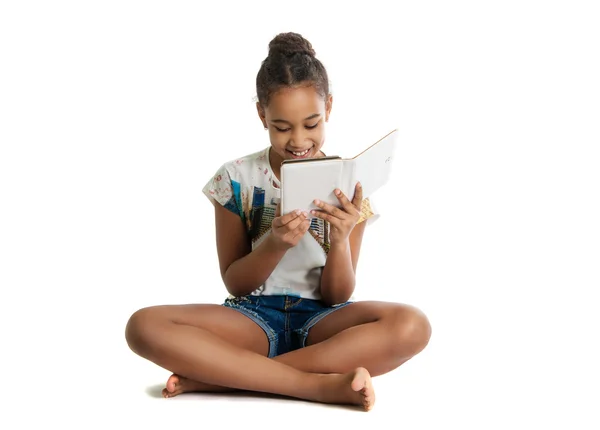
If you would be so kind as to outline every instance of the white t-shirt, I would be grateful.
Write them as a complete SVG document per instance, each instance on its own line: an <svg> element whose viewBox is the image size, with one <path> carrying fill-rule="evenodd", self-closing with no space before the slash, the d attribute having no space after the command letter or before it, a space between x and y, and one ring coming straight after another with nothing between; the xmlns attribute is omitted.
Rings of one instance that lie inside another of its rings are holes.
<svg viewBox="0 0 600 430"><path fill-rule="evenodd" d="M253 249L260 245L271 232L271 226L280 197L280 183L273 172L269 162L270 147L238 159L230 161L221 166L213 177L203 188L203 193L240 217L245 224ZM314 217L308 231L296 245L288 250L264 284L254 291L251 295L290 295L313 299L321 299L320 286L321 274L325 264L330 245L329 238L329 223ZM367 220L372 221L377 218L368 199L363 199L360 222Z"/></svg>

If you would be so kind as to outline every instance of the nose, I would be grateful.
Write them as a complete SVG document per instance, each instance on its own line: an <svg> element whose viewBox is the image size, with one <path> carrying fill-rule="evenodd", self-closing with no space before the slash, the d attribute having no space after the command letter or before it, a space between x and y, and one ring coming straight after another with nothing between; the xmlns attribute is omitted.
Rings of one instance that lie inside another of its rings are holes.
<svg viewBox="0 0 600 430"><path fill-rule="evenodd" d="M304 141L306 140L307 136L303 129L299 127L294 129L291 135L290 140L290 146L295 148L299 148L300 149L304 147Z"/></svg>

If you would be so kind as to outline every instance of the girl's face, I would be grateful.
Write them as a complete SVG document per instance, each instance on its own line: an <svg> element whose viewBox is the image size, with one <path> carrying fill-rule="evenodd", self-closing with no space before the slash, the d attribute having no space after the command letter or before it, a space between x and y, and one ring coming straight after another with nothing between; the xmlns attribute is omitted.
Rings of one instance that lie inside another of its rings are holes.
<svg viewBox="0 0 600 430"><path fill-rule="evenodd" d="M268 106L264 108L257 102L258 113L264 127L268 128L272 147L270 160L273 168L277 174L282 161L286 159L313 158L323 156L320 150L325 140L325 122L329 119L332 103L331 94L324 100L318 93L313 86L302 86L290 88L283 88L272 95Z"/></svg>

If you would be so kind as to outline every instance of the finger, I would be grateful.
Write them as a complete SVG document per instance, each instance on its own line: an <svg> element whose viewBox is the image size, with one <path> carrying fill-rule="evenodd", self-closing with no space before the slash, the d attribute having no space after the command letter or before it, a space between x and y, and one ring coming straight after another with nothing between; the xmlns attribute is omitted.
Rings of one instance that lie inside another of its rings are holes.
<svg viewBox="0 0 600 430"><path fill-rule="evenodd" d="M356 215L358 211L357 207L353 204L355 203L349 201L345 194L340 191L342 190L336 189L334 193L335 193L339 201L346 213ZM356 193L355 191L355 195L354 199L356 199Z"/></svg>
<svg viewBox="0 0 600 430"><path fill-rule="evenodd" d="M314 202L316 206L320 208L321 210L330 214L334 216L335 217L343 219L347 217L348 215L346 212L335 206L324 202L320 200L315 200Z"/></svg>
<svg viewBox="0 0 600 430"><path fill-rule="evenodd" d="M352 203L359 211L362 207L363 195L363 191L362 184L359 182L356 184L354 197L352 201Z"/></svg>
<svg viewBox="0 0 600 430"><path fill-rule="evenodd" d="M294 240L298 238L298 237L302 237L308 230L310 226L310 220L305 220L291 233L295 234L292 236Z"/></svg>
<svg viewBox="0 0 600 430"><path fill-rule="evenodd" d="M278 203L276 209L275 216L276 218L281 216L281 205L282 204Z"/></svg>
<svg viewBox="0 0 600 430"><path fill-rule="evenodd" d="M293 231L300 225L301 225L304 220L306 220L306 216L305 215L301 213L301 215L297 216L289 222L278 227L276 227L285 233L282 234L286 235Z"/></svg>
<svg viewBox="0 0 600 430"><path fill-rule="evenodd" d="M318 218L322 219L325 221L329 222L332 227L340 228L342 220L326 212L322 211L313 210L311 213Z"/></svg>
<svg viewBox="0 0 600 430"><path fill-rule="evenodd" d="M275 227L281 227L300 217L302 215L302 211L298 210L297 210L276 218L274 218L273 225Z"/></svg>

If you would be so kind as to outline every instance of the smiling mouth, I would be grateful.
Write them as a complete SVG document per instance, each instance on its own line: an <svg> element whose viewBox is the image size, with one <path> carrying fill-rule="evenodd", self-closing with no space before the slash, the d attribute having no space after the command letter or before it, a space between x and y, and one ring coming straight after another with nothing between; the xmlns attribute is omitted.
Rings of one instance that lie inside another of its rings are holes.
<svg viewBox="0 0 600 430"><path fill-rule="evenodd" d="M310 154L311 148L308 148L308 149L301 151L295 151L285 150L289 153L295 158L304 158Z"/></svg>

